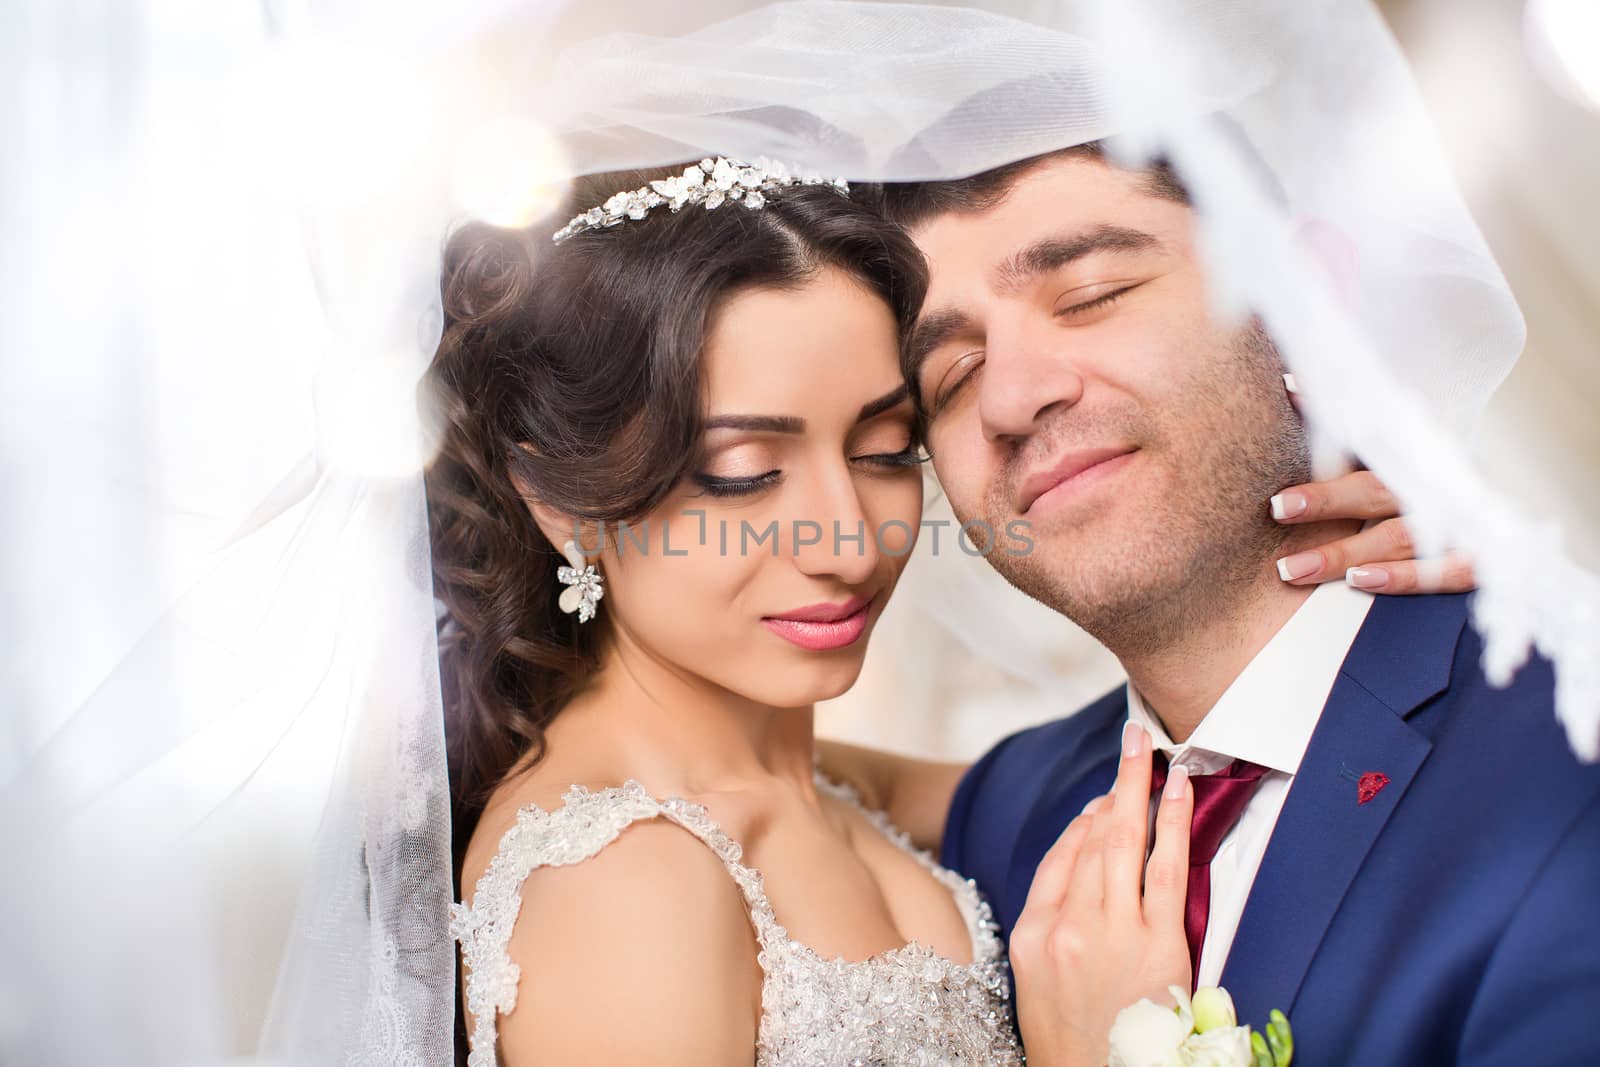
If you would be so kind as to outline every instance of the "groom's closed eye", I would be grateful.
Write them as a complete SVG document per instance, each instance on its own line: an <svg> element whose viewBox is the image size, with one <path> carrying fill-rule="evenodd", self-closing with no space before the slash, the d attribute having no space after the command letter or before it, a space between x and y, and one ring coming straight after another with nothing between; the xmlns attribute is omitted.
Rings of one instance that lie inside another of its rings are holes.
<svg viewBox="0 0 1600 1067"><path fill-rule="evenodd" d="M927 407L930 418L935 417L953 401L957 396L975 377L983 362L984 354L982 348L961 354L953 360L939 377L928 395Z"/></svg>
<svg viewBox="0 0 1600 1067"><path fill-rule="evenodd" d="M936 348L934 357L925 357L922 393L930 419L952 402L964 388L972 382L983 361L983 349L973 349L948 358ZM1136 281L1119 280L1075 287L1061 296L1051 314L1064 325L1083 326L1099 321L1124 297L1144 284L1144 280ZM946 346L952 351L959 351L959 347L951 343Z"/></svg>
<svg viewBox="0 0 1600 1067"><path fill-rule="evenodd" d="M917 384L917 400L931 419L949 401L950 386L958 374L967 374L974 356L981 360L983 337L973 319L958 308L945 308L924 316L913 329L907 348L907 378Z"/></svg>
<svg viewBox="0 0 1600 1067"><path fill-rule="evenodd" d="M1058 301L1053 313L1058 320L1073 325L1082 325L1095 318L1094 313L1107 310L1129 293L1143 285L1144 281L1115 281L1078 287L1064 294Z"/></svg>
<svg viewBox="0 0 1600 1067"><path fill-rule="evenodd" d="M1009 255L989 272L988 288L1001 295L1014 295L1070 267L1079 268L1102 261L1127 263L1128 258L1163 253L1167 247L1152 233L1120 226L1098 225L1084 231L1045 236ZM964 354L958 351L947 355L941 350L967 342L968 351L982 347L983 331L965 310L944 306L921 317L913 328L906 347L906 377L916 383L930 415L937 411L938 400L930 395L936 383L947 376L949 369L945 359L960 360ZM1053 314L1067 321L1080 321L1095 310L1109 307L1145 279L1135 281L1118 269L1119 279L1077 285L1067 292L1088 298L1061 297Z"/></svg>

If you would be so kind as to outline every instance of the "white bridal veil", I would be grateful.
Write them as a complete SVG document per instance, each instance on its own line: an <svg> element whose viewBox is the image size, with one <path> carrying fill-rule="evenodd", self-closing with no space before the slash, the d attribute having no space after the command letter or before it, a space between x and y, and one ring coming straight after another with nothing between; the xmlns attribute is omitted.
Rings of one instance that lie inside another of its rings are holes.
<svg viewBox="0 0 1600 1067"><path fill-rule="evenodd" d="M450 1060L453 995L447 795L414 385L438 338L437 257L444 230L465 212L514 225L548 210L552 185L576 173L721 155L778 158L851 180L948 178L1088 139L1108 138L1128 161L1167 156L1192 190L1220 299L1263 315L1295 371L1326 441L1357 453L1399 493L1427 549L1454 544L1476 557L1489 671L1505 678L1533 647L1556 662L1561 715L1579 755L1600 757L1600 580L1567 560L1556 527L1499 499L1469 463L1462 436L1522 347L1522 319L1444 164L1393 40L1365 0L995 0L971 6L852 2L489 2L429 6L348 0L129 5L32 1L11 5L0 72L7 88L3 347L4 641L0 746L0 1061L77 1064L443 1064Z"/></svg>

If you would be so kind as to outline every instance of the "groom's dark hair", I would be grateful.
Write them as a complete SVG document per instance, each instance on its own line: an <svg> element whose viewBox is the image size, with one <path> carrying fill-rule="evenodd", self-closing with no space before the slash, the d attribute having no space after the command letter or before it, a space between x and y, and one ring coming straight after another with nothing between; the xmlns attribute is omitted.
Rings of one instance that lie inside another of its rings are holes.
<svg viewBox="0 0 1600 1067"><path fill-rule="evenodd" d="M910 229L937 215L986 211L1001 202L1019 179L1045 163L1058 159L1078 157L1099 160L1113 166L1100 142L1092 141L1012 162L963 179L883 183L872 188L873 200L880 211L898 225ZM1191 203L1188 191L1167 162L1158 161L1144 170L1146 192L1153 196L1186 204Z"/></svg>
<svg viewBox="0 0 1600 1067"><path fill-rule="evenodd" d="M1043 153L958 179L884 183L871 187L868 200L891 221L909 230L940 214L983 212L997 206L1021 178L1045 163L1064 158L1088 158L1112 167L1122 166L1110 156L1104 142L1095 140ZM1289 195L1277 172L1240 122L1223 112L1212 112L1204 121L1235 151L1241 164L1252 173L1267 196L1282 207L1289 206ZM1144 180L1143 191L1152 196L1192 206L1192 195L1168 159L1160 157L1138 170Z"/></svg>

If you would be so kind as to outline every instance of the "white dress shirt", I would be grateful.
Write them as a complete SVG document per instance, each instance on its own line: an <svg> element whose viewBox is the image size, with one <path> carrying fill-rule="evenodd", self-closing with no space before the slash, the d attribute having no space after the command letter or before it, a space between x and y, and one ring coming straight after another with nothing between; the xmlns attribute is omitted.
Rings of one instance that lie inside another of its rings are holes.
<svg viewBox="0 0 1600 1067"><path fill-rule="evenodd" d="M1166 753L1172 765L1184 765L1192 776L1218 773L1239 758L1268 768L1237 823L1223 839L1210 867L1211 895L1208 924L1199 960L1198 986L1217 986L1254 880L1284 802L1340 668L1371 606L1373 596L1337 581L1319 586L1237 677L1183 745L1174 742L1131 684L1128 688L1129 719L1150 731L1155 748Z"/></svg>

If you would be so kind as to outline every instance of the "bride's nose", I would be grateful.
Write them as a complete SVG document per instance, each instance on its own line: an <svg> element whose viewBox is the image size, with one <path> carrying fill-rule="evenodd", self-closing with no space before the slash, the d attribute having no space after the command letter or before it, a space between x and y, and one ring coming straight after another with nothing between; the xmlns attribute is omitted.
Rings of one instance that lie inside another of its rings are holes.
<svg viewBox="0 0 1600 1067"><path fill-rule="evenodd" d="M878 532L872 529L861 501L857 485L846 465L840 464L837 470L820 471L807 480L803 507L792 521L788 532L793 561L802 572L812 576L833 577L847 584L858 584L869 579L879 564Z"/></svg>

